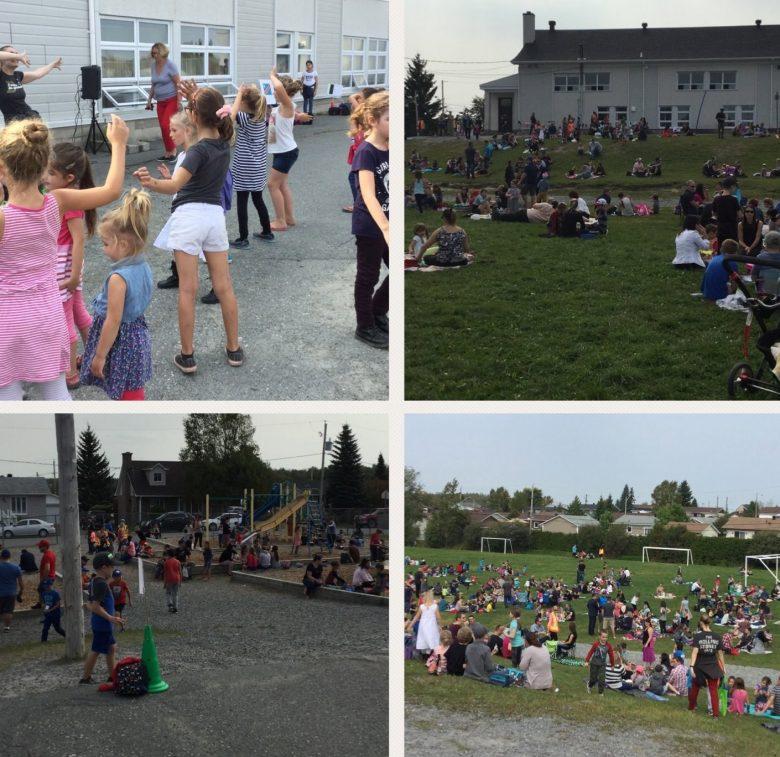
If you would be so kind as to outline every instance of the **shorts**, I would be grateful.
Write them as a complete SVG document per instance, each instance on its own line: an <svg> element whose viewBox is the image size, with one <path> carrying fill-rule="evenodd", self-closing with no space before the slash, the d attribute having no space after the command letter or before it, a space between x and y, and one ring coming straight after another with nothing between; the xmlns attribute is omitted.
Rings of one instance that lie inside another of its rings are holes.
<svg viewBox="0 0 780 757"><path fill-rule="evenodd" d="M273 154L272 168L277 171L284 174L288 174L297 160L299 153L299 149L297 148L287 152Z"/></svg>
<svg viewBox="0 0 780 757"><path fill-rule="evenodd" d="M14 610L16 599L15 595L10 595L12 596L0 597L0 615L12 614Z"/></svg>
<svg viewBox="0 0 780 757"><path fill-rule="evenodd" d="M93 638L91 648L92 651L101 654L109 654L112 646L117 644L112 631L93 631Z"/></svg>
<svg viewBox="0 0 780 757"><path fill-rule="evenodd" d="M169 220L170 225L166 242L166 249L184 252L189 255L198 256L202 252L226 252L229 246L224 212L221 206L204 203L187 203L176 208Z"/></svg>
<svg viewBox="0 0 780 757"><path fill-rule="evenodd" d="M609 628L613 629L612 630L614 634L615 630L615 621L614 617L610 618L603 618L603 622L602 627L603 630L607 630Z"/></svg>

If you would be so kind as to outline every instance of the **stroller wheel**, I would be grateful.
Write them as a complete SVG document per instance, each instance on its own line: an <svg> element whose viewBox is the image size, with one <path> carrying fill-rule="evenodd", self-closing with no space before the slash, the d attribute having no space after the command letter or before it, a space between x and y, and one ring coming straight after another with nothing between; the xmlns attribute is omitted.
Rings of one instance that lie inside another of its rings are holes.
<svg viewBox="0 0 780 757"><path fill-rule="evenodd" d="M756 392L756 388L750 383L754 377L754 373L750 363L742 362L735 365L730 372L728 378L728 394L731 399L737 399Z"/></svg>

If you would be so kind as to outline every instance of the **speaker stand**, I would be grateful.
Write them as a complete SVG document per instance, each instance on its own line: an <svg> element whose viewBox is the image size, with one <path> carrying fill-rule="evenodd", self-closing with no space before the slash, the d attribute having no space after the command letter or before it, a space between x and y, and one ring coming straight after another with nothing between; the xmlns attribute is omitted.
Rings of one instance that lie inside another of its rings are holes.
<svg viewBox="0 0 780 757"><path fill-rule="evenodd" d="M91 99L91 122L84 147L85 151L89 150L94 156L98 150L105 146L109 153L112 151L96 115L96 101Z"/></svg>

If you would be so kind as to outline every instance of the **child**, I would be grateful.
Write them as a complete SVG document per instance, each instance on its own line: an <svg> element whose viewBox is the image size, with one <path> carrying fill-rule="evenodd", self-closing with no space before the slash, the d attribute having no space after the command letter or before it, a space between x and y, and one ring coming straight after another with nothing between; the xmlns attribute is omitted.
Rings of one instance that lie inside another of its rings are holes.
<svg viewBox="0 0 780 757"><path fill-rule="evenodd" d="M654 215L658 215L660 212L660 202L658 193L651 196L652 204L652 208L651 213Z"/></svg>
<svg viewBox="0 0 780 757"><path fill-rule="evenodd" d="M354 111L350 118L352 135L362 128L367 136L354 155L352 167L358 178L358 190L352 216L352 232L355 236L357 249L357 270L355 282L355 307L357 319L356 338L373 347L387 350L389 343L389 321L387 316L389 295L389 282L387 276L378 289L374 291L379 278L382 262L388 267L389 250L389 92L380 92L371 96Z"/></svg>
<svg viewBox="0 0 780 757"><path fill-rule="evenodd" d="M65 212L57 241L57 275L70 341L70 368L65 380L69 391L78 388L77 346L79 333L84 344L92 321L84 305L82 293L82 277L84 256L85 222L87 235L93 236L96 224L96 210L80 210ZM44 178L44 184L48 192L69 187L83 189L95 187L89 160L83 149L72 143L61 143L54 146Z"/></svg>
<svg viewBox="0 0 780 757"><path fill-rule="evenodd" d="M88 210L113 202L121 194L128 129L124 121L114 115L107 129L107 137L112 146L109 171L104 186L88 189L60 188L41 196L39 182L49 162L51 150L51 136L48 127L39 120L13 121L0 134L0 173L9 193L9 203L0 210L0 373L0 400L21 400L23 396L22 381L38 384L44 400L70 400L65 378L70 366L70 347L67 325L56 279L57 239L61 230L63 214L70 211Z"/></svg>
<svg viewBox="0 0 780 757"><path fill-rule="evenodd" d="M262 232L255 232L253 236L266 241L274 240L269 216L262 193L268 182L268 127L266 119L267 104L266 99L255 85L241 85L231 110L231 117L236 124L236 141L230 169L233 176L234 186L237 196L237 207L239 230L239 237L230 243L231 247L240 249L249 247L248 230L248 201L251 194L253 204L259 215Z"/></svg>
<svg viewBox="0 0 780 757"><path fill-rule="evenodd" d="M228 241L221 195L230 163L230 144L233 134L233 123L228 113L223 115L224 99L220 92L210 87L199 88L193 81L180 86L188 100L190 117L197 130L198 142L188 149L183 162L170 179L154 179L144 166L134 173L145 188L165 194L175 195L168 244L174 252L180 282L178 303L181 350L174 358L175 365L185 374L194 374L197 369L194 353L195 296L198 284L198 256L204 252L215 294L221 306L226 338L225 352L228 364L237 367L243 365L244 353L238 338L238 310L228 266Z"/></svg>
<svg viewBox="0 0 780 757"><path fill-rule="evenodd" d="M209 542L205 542L203 548L203 571L201 580L209 580L211 576L211 572L213 557L213 553Z"/></svg>
<svg viewBox="0 0 780 757"><path fill-rule="evenodd" d="M124 608L128 603L132 608L132 601L129 586L122 577L122 570L115 569L112 573L112 580L109 585L114 598L115 607L115 611L118 617L122 618ZM125 630L123 625L121 630Z"/></svg>
<svg viewBox="0 0 780 757"><path fill-rule="evenodd" d="M723 262L728 256L739 254L739 245L734 239L726 239L721 242L718 254L712 257L707 266L702 279L701 289L704 299L712 302L724 298L735 290L735 286L729 282L729 274L724 267ZM732 271L738 271L736 262L731 262L728 267Z"/></svg>
<svg viewBox="0 0 780 757"><path fill-rule="evenodd" d="M452 644L452 633L447 629L443 629L440 634L440 642L437 648L431 651L426 664L429 673L433 675L445 675L447 672L447 661L446 654Z"/></svg>
<svg viewBox="0 0 780 757"><path fill-rule="evenodd" d="M357 177L351 170L354 155L360 143L364 140L365 136L362 130L358 130L354 135L351 135L351 142L347 158L349 168L348 177L348 181L352 196L353 204L357 193ZM365 87L358 93L350 95L349 99L352 112L356 110L366 99L380 90L372 87ZM353 213L353 205L342 207L343 212ZM413 154L412 161L417 162Z"/></svg>
<svg viewBox="0 0 780 757"><path fill-rule="evenodd" d="M661 601L658 614L659 626L660 633L662 636L666 634L666 627L668 614L668 610L665 599L664 601Z"/></svg>
<svg viewBox="0 0 780 757"><path fill-rule="evenodd" d="M427 240L428 236L427 226L424 224L417 224L414 228L414 235L410 243L407 251L409 255L414 255L416 260L419 256L420 250Z"/></svg>
<svg viewBox="0 0 780 757"><path fill-rule="evenodd" d="M728 712L742 715L745 713L748 701L748 695L745 686L744 680L740 677L735 677L733 687L731 694L728 708Z"/></svg>
<svg viewBox="0 0 780 757"><path fill-rule="evenodd" d="M717 237L717 225L711 223L706 225L705 229L706 237L709 243L711 251L716 255L719 250L719 243Z"/></svg>
<svg viewBox="0 0 780 757"><path fill-rule="evenodd" d="M125 195L121 206L109 212L101 221L98 228L106 255L113 263L112 269L101 291L93 301L94 320L88 338L81 370L81 383L101 386L112 400L144 400L144 386L152 376L151 341L143 315L151 300L153 282L151 270L142 253L147 237L151 206L149 194L133 188Z"/></svg>
<svg viewBox="0 0 780 757"><path fill-rule="evenodd" d="M48 638L49 629L53 626L56 632L65 638L65 632L61 626L61 601L60 594L53 587L53 579L47 578L42 583L43 590L41 596L44 614L41 638L42 643L46 642Z"/></svg>

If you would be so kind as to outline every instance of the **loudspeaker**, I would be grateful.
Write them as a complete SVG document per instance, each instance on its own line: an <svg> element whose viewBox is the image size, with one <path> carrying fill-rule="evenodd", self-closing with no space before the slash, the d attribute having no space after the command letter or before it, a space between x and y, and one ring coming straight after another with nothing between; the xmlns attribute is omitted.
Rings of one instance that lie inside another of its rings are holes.
<svg viewBox="0 0 780 757"><path fill-rule="evenodd" d="M81 98L85 100L99 100L101 97L101 68L95 64L90 66L83 66L81 69L82 85L81 90Z"/></svg>

